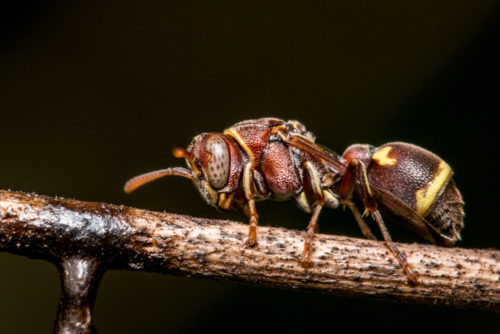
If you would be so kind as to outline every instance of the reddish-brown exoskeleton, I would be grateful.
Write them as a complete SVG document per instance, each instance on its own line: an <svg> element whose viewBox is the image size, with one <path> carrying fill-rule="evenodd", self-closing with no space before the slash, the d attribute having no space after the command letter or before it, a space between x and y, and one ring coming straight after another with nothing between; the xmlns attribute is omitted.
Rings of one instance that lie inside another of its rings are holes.
<svg viewBox="0 0 500 334"><path fill-rule="evenodd" d="M307 230L301 261L306 266L310 264L313 237L320 211L325 206L336 209L342 203L350 208L364 236L371 239L376 239L352 201L353 197L361 200L366 214L371 214L379 226L386 245L398 260L411 283L416 283L416 274L405 258L392 241L379 211L403 223L431 242L451 246L460 238L460 231L463 225L463 200L453 181L451 168L436 155L415 145L397 142L386 144L378 148L368 145L352 145L344 153L342 157L316 144L314 136L299 122L270 118L242 121L219 133L206 133L196 136L186 150L181 148L174 149L174 156L186 159L188 168L175 167L144 174L133 178L126 183L124 190L129 193L146 183L166 175L177 175L192 179L195 185L207 203L222 211L228 211L236 203L241 206L250 220L249 234L245 244L256 246L258 217L254 201L267 199L280 200L294 198L301 209L312 214Z"/></svg>

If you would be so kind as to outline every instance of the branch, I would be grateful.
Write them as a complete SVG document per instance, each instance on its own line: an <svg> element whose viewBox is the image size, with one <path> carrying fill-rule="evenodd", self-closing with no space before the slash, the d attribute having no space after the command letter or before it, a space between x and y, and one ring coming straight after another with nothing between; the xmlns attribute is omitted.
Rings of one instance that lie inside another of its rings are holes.
<svg viewBox="0 0 500 334"><path fill-rule="evenodd" d="M167 213L161 213L102 203L95 203L16 192L0 191L0 250L48 260L56 264L61 272L63 290L56 327L60 332L64 328L72 328L74 332L88 332L92 330L91 311L97 285L105 269L140 270L238 281L281 288L309 290L339 295L375 298L408 303L431 304L499 310L500 306L500 251L456 248L444 248L426 244L398 244L419 276L418 285L408 285L405 274L382 242L331 235L316 234L314 241L313 266L305 270L299 263L305 232L273 227L259 227L259 245L253 248L244 247L244 242L249 226L237 222L205 219Z"/></svg>

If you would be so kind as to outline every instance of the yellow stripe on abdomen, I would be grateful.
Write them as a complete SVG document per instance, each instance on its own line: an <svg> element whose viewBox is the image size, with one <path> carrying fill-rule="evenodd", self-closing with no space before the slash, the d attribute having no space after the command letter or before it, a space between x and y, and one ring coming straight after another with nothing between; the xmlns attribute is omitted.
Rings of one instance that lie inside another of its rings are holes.
<svg viewBox="0 0 500 334"><path fill-rule="evenodd" d="M435 200L437 195L451 175L452 171L448 164L443 161L441 161L436 170L434 178L423 188L419 189L416 193L416 210L419 215L423 217L427 212L432 204Z"/></svg>
<svg viewBox="0 0 500 334"><path fill-rule="evenodd" d="M376 161L378 165L383 166L392 166L396 164L397 163L397 159L393 158L391 158L388 156L392 149L392 147L391 146L388 146L381 148L375 152L372 156L372 160Z"/></svg>

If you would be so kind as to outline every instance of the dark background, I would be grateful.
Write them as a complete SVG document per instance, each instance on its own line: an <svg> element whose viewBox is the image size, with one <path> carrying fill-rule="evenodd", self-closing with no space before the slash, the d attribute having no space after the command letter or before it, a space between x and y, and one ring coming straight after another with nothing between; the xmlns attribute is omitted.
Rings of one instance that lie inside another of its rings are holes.
<svg viewBox="0 0 500 334"><path fill-rule="evenodd" d="M225 217L206 205L188 180L172 177L155 182L129 196L121 193L125 179L145 171L184 164L171 156L171 147L187 145L193 136L204 131L218 131L242 119L269 116L300 120L318 137L318 142L340 153L351 143L366 142L378 145L397 139L421 145L440 155L454 168L455 178L466 202L466 225L460 247L499 248L497 153L499 124L492 117L499 109L499 63L500 10L495 1L472 0L457 2L384 1L383 5L361 1L346 5L257 2L168 2L101 1L61 2L21 1L0 7L0 187L92 201L100 201L200 216L246 220L238 211ZM197 332L207 330L246 332L285 332L367 330L382 331L500 331L500 316L475 310L459 310L361 300L148 273L110 271L103 278L95 308L95 322L101 333ZM50 263L2 253L0 257L0 333L50 333L58 302L59 280L56 269ZM309 218L291 203L263 202L258 205L262 224L304 229ZM321 232L362 237L350 214L325 209L320 219ZM388 226L395 241L424 242L412 234L392 225Z"/></svg>

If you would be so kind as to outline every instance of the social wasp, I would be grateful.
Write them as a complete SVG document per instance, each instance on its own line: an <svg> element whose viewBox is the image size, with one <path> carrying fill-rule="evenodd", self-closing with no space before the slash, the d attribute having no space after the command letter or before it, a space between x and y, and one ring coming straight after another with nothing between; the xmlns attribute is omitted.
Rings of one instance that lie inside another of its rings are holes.
<svg viewBox="0 0 500 334"><path fill-rule="evenodd" d="M444 161L434 154L418 146L400 142L392 142L379 147L357 144L348 147L341 156L315 143L315 137L299 121L287 121L275 118L263 118L239 122L220 133L204 133L195 137L187 148L174 148L174 157L186 159L188 168L174 167L143 174L130 179L125 185L124 192L129 193L148 182L167 175L176 175L191 179L206 202L210 205L222 211L230 210L236 202L250 219L247 245L256 246L258 218L255 202L259 200L283 200L294 198L299 208L312 215L307 228L301 262L305 266L310 265L313 238L320 212L323 207L336 208L341 204L349 207L364 236L371 239L376 239L362 217L370 213L378 225L386 245L397 259L411 283L416 283L417 275L393 242L380 213L408 227L426 239L439 245L452 246L460 237L460 231L463 226L463 200L452 178L453 171ZM352 199L359 199L365 208L362 216Z"/></svg>

